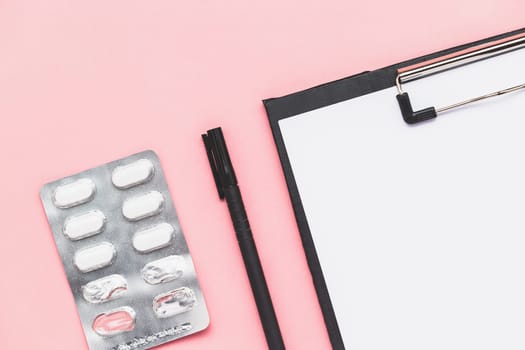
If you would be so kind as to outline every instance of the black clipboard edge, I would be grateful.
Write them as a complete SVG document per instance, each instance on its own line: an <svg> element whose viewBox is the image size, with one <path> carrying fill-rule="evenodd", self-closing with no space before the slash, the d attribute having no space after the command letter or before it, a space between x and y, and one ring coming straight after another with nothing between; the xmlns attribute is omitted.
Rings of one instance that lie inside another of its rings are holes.
<svg viewBox="0 0 525 350"><path fill-rule="evenodd" d="M277 98L271 98L263 100L281 163L295 215L307 261L313 281L317 296L332 347L336 350L344 350L345 348L331 301L303 206L279 125L280 120L377 91L394 86L398 68L416 64L476 46L518 34L525 33L525 27L517 30L484 39L437 52L380 69L361 73Z"/></svg>
<svg viewBox="0 0 525 350"><path fill-rule="evenodd" d="M493 41L503 39L515 35L525 33L525 27L520 29L440 51L382 68L372 71L367 71L341 79L326 83L304 90L275 98L270 98L263 100L272 128L279 120L283 119L350 99L394 86L398 68L404 67L413 65Z"/></svg>

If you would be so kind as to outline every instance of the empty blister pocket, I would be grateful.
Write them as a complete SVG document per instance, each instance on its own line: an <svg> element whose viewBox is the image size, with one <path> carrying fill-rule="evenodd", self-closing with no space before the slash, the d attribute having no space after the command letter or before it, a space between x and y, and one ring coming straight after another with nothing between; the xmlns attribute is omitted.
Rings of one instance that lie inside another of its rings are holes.
<svg viewBox="0 0 525 350"><path fill-rule="evenodd" d="M196 300L194 292L189 287L183 287L158 295L153 302L153 309L158 318L166 318L171 317L190 311L194 307Z"/></svg>
<svg viewBox="0 0 525 350"><path fill-rule="evenodd" d="M125 295L128 289L128 285L126 280L123 276L115 274L92 281L82 287L82 295L87 302L94 304L104 303L121 297Z"/></svg>
<svg viewBox="0 0 525 350"><path fill-rule="evenodd" d="M153 285L158 284L169 282L179 278L183 276L184 270L184 258L180 256L173 255L148 263L142 270L142 276L145 281L149 284Z"/></svg>

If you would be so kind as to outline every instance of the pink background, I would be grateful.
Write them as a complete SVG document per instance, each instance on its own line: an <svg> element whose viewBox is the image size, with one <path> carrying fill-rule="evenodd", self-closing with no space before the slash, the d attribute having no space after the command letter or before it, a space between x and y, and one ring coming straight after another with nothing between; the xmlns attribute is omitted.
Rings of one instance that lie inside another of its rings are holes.
<svg viewBox="0 0 525 350"><path fill-rule="evenodd" d="M444 0L426 4L421 1L308 1L304 0L228 1L132 1L0 0L0 102L2 171L0 175L2 231L0 235L0 348L5 349L87 349L73 302L38 195L42 184L148 148L156 150L163 164L209 306L212 324L207 331L163 347L162 349L266 349L265 342L226 207L218 199L199 133L220 124L226 135L286 343L289 349L326 349L330 347L303 252L274 143L261 101L366 70L377 68L409 58L525 26L523 0Z"/></svg>

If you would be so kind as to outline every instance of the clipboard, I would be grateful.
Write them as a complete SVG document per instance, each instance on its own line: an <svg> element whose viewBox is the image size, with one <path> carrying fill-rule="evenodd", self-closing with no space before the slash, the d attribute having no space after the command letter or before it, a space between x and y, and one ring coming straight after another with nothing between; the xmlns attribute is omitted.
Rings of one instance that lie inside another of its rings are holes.
<svg viewBox="0 0 525 350"><path fill-rule="evenodd" d="M360 112L360 116L348 114L348 118L363 120L369 118L367 104L378 100L383 92L389 91L389 95L395 103L387 107L392 114L388 119L372 122L363 127L367 131L382 129L376 141L381 143L381 136L388 135L389 126L400 124L406 134L414 135L424 127L428 136L434 133L433 127L445 120L448 125L460 118L463 111L471 109L478 111L489 106L494 101L507 98L500 95L508 95L516 100L520 93L523 101L524 78L518 77L512 84L490 89L491 82L497 80L498 74L489 69L483 71L492 75L489 85L481 92L458 99L455 86L448 85L446 96L440 101L434 101L417 88L424 89L424 85L414 85L410 91L404 89L412 82L419 82L431 79L437 79L449 73L479 64L483 65L506 56L516 65L516 52L525 52L525 28L435 53L373 71L369 71L278 98L263 100L283 169L308 264L331 343L334 349L349 348L359 350L377 349L389 341L378 342L369 347L363 342L354 344L349 340L353 331L354 320L341 327L340 316L345 313L352 313L353 309L339 310L333 300L334 286L328 283L323 261L328 253L318 251L319 239L307 212L312 212L312 199L305 203L304 189L318 188L323 186L319 179L330 179L331 174L325 174L313 180L304 175L305 168L299 171L296 162L302 144L288 142L289 130L300 137L309 128L322 125L323 113L336 113L333 109L345 109L345 104L360 100ZM342 149L338 149L339 143L334 142L330 158L333 162L352 161ZM469 344L452 344L448 349L469 349ZM404 339L396 339L398 347L390 345L389 349L413 349L409 346L405 347L399 345ZM337 203L322 203L326 212L331 211ZM502 341L493 345L499 348L515 349ZM424 344L418 344L420 349L445 348ZM476 129L476 118L470 115L469 123ZM339 270L337 277L329 276L332 282L337 279L344 279ZM315 143L316 131L312 131L310 140ZM344 124L345 116L338 115L339 121ZM366 155L369 150L364 147L360 152ZM453 130L454 125L449 125L444 130ZM387 335L379 333L375 337L380 338ZM407 150L412 149L416 144L407 146ZM338 305L344 305L339 296ZM344 138L345 132L336 134ZM330 217L330 213L323 213L324 217ZM311 124L300 122L313 120ZM435 184L429 179L429 187ZM410 207L406 218L410 219ZM307 151L316 150L310 146ZM395 339L396 334L388 334ZM523 343L518 345L525 347L525 339ZM376 112L369 110L371 116ZM453 135L459 139L462 135ZM437 340L436 344L444 345ZM367 320L371 325L374 321ZM319 166L324 167L328 162Z"/></svg>

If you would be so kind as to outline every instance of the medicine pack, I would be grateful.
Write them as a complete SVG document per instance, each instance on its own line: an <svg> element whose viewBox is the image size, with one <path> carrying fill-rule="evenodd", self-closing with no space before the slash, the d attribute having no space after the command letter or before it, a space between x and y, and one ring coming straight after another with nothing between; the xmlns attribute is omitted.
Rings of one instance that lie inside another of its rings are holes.
<svg viewBox="0 0 525 350"><path fill-rule="evenodd" d="M41 198L76 304L90 350L119 350L148 349L203 330L209 325L209 317L202 291L198 282L192 259L177 216L158 157L153 151L145 151L44 185L41 191Z"/></svg>

